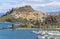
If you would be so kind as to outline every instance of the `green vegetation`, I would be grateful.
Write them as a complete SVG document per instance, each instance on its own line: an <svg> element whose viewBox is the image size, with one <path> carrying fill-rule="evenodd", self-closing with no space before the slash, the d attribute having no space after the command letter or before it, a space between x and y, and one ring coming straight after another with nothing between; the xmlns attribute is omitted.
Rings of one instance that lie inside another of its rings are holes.
<svg viewBox="0 0 60 39"><path fill-rule="evenodd" d="M44 26L47 28L60 28L60 20L59 15L53 16L54 15L49 15L48 17L47 15L47 19L46 17L44 24L45 22Z"/></svg>
<svg viewBox="0 0 60 39"><path fill-rule="evenodd" d="M5 22L7 20L5 19L12 18L12 16L10 15L5 15L7 16L0 17L0 22Z"/></svg>
<svg viewBox="0 0 60 39"><path fill-rule="evenodd" d="M23 7L15 8L14 11L21 12L30 12L34 11L31 6L25 6Z"/></svg>
<svg viewBox="0 0 60 39"><path fill-rule="evenodd" d="M20 19L17 19L13 18L9 13L8 15L0 17L0 22L19 22L23 21L23 20L19 18Z"/></svg>

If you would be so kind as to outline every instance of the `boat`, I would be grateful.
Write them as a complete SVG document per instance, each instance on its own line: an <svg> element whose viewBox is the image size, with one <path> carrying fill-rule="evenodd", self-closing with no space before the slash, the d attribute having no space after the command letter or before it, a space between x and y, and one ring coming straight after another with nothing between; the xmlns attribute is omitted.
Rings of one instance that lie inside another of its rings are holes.
<svg viewBox="0 0 60 39"><path fill-rule="evenodd" d="M37 35L38 39L56 39L55 36L60 35L60 32L58 31L32 31L33 33L38 35L38 37Z"/></svg>
<svg viewBox="0 0 60 39"><path fill-rule="evenodd" d="M53 36L47 35L42 36L38 35L38 39L57 39Z"/></svg>
<svg viewBox="0 0 60 39"><path fill-rule="evenodd" d="M53 35L60 35L60 32L58 31L31 31L34 33L40 35L46 35L44 34Z"/></svg>

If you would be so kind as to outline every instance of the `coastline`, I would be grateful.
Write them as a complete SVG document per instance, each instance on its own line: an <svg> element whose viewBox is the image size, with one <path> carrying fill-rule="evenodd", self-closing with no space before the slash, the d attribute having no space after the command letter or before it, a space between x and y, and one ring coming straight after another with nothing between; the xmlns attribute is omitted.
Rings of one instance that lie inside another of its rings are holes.
<svg viewBox="0 0 60 39"><path fill-rule="evenodd" d="M15 30L26 30L24 29L30 30L28 29L33 30L59 30L60 32L60 28L52 29L46 29L34 28L15 28Z"/></svg>
<svg viewBox="0 0 60 39"><path fill-rule="evenodd" d="M8 28L4 29L0 29L1 30L41 30L46 31L44 30L53 31L60 31L60 28L54 29L46 29L34 28L19 28L11 29Z"/></svg>
<svg viewBox="0 0 60 39"><path fill-rule="evenodd" d="M26 29L37 30L39 30L39 28L16 28L16 30L23 29L23 30Z"/></svg>

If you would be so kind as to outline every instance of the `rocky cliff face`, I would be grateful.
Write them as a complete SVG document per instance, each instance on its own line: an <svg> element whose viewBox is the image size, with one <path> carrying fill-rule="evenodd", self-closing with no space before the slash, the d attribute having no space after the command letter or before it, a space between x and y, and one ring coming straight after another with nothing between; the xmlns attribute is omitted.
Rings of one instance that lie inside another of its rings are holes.
<svg viewBox="0 0 60 39"><path fill-rule="evenodd" d="M37 20L42 22L47 14L44 12L39 11L35 10L30 6L26 5L28 6L19 7L15 8L13 8L9 11L7 11L7 13L1 17L0 16L0 21L6 21L6 20L10 21L8 20L13 21L17 21L15 20L19 21L17 20L21 21L21 17L23 19L30 20L34 21Z"/></svg>
<svg viewBox="0 0 60 39"><path fill-rule="evenodd" d="M23 6L25 7L21 7L13 9L13 11L11 15L15 18L18 19L16 18L21 18L29 20L38 20L43 21L43 19L46 15L46 13L44 12L40 12L33 9L32 8L31 6Z"/></svg>

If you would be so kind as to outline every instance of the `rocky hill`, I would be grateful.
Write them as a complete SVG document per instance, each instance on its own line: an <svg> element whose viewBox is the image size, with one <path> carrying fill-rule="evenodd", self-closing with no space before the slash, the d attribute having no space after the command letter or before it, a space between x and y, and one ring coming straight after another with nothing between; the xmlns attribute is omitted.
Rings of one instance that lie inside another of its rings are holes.
<svg viewBox="0 0 60 39"><path fill-rule="evenodd" d="M50 26L56 27L54 26L60 27L60 13L54 14L47 14L43 11L44 12L40 11L34 10L32 7L27 5L27 6L20 7L14 8L13 8L9 11L5 12L7 13L1 17L0 16L0 21L3 22L19 22L25 24L24 26L28 25L29 26L33 25L34 27L37 26L39 27L41 25L47 28L49 27L53 28Z"/></svg>
<svg viewBox="0 0 60 39"><path fill-rule="evenodd" d="M35 10L31 6L23 6L24 7L12 8L12 10L9 11L7 13L0 18L1 21L3 21L4 20L5 21L6 19L12 19L13 17L14 19L19 19L19 18L26 19L26 20L37 20L38 19L39 21L43 21L43 17L45 17L46 16L46 13L45 12L41 12L41 11L40 12ZM10 16L10 17L9 16ZM4 19L3 18L4 18ZM3 19L3 20L2 20Z"/></svg>
<svg viewBox="0 0 60 39"><path fill-rule="evenodd" d="M15 8L14 7L14 11L19 12L30 12L34 11L32 7L27 5L26 6Z"/></svg>

